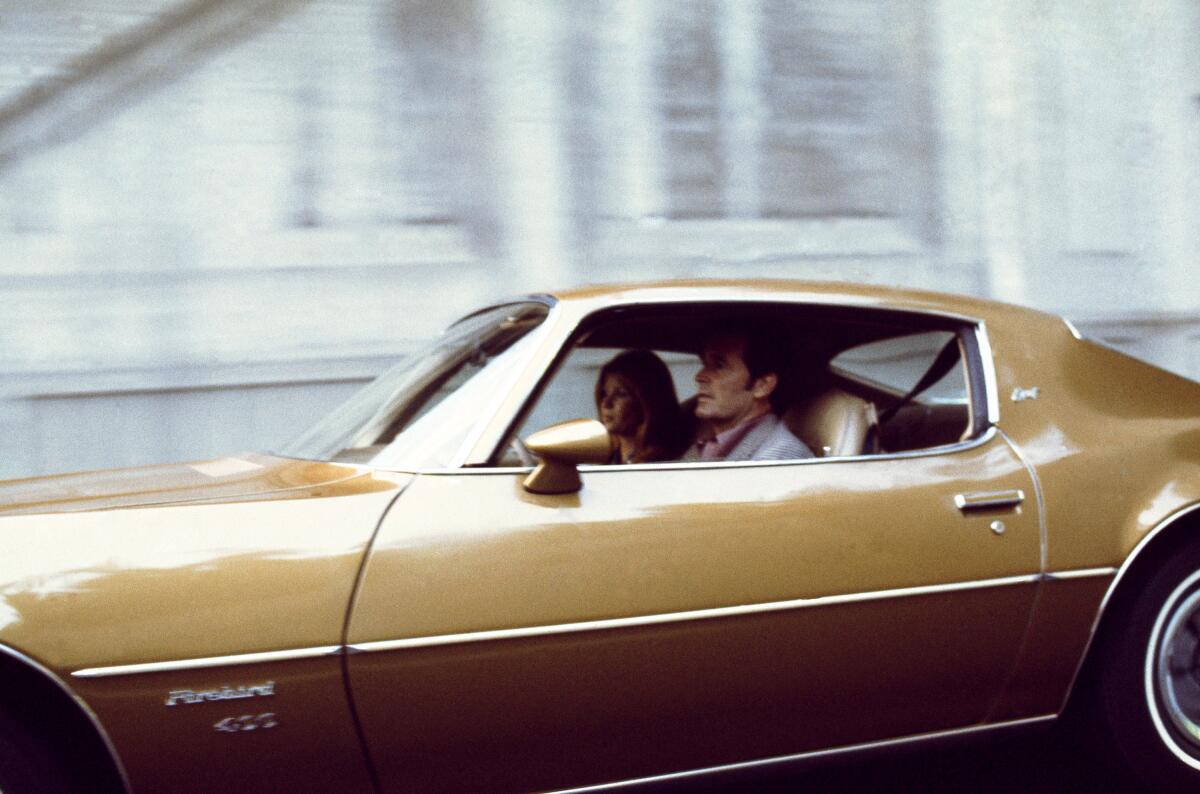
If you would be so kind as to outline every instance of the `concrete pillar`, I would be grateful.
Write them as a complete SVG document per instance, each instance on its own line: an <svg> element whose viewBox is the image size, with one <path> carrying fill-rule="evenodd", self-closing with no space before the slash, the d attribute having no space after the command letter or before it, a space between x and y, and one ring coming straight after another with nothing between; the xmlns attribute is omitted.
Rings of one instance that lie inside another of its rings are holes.
<svg viewBox="0 0 1200 794"><path fill-rule="evenodd" d="M946 260L967 268L981 266L984 256L981 144L978 127L982 103L979 91L983 66L980 15L960 0L939 0L929 14L936 67L932 74L936 124L941 138L939 157L940 194L943 206L941 225L942 254ZM990 282L985 270L978 289L983 293Z"/></svg>
<svg viewBox="0 0 1200 794"><path fill-rule="evenodd" d="M607 4L604 28L598 35L603 35L608 45L599 67L602 76L596 99L607 136L602 142L604 163L600 179L603 192L600 202L602 213L610 217L637 220L665 215L663 175L662 129L657 95L658 83L656 64L658 42L656 5L639 0L613 0Z"/></svg>
<svg viewBox="0 0 1200 794"><path fill-rule="evenodd" d="M1145 32L1139 42L1139 60L1142 65L1139 95L1143 98L1151 175L1145 197L1150 204L1148 218L1153 239L1148 242L1146 255L1151 258L1158 288L1154 303L1162 313L1195 313L1200 305L1200 203L1200 60L1195 41L1200 32L1200 6L1188 0L1149 0L1138 5L1142 13L1132 23Z"/></svg>
<svg viewBox="0 0 1200 794"><path fill-rule="evenodd" d="M1034 216L1039 210L1034 189L1040 157L1036 139L1036 85L1030 67L1032 41L1024 24L1032 15L1030 0L1012 0L1008 3L991 6L992 12L984 18L980 38L982 62L978 71L980 99L978 122L981 201L981 241L987 269L988 291L995 298L1021 303L1029 303L1028 282Z"/></svg>
<svg viewBox="0 0 1200 794"><path fill-rule="evenodd" d="M528 0L503 0L480 4L484 62L480 67L487 81L485 91L489 103L490 145L498 188L500 244L506 259L513 264L524 283L512 286L515 290L566 284L574 280L572 264L575 255L568 152L564 132L563 59L570 56L562 47L567 7Z"/></svg>
<svg viewBox="0 0 1200 794"><path fill-rule="evenodd" d="M375 145L385 152L379 177L389 198L378 214L380 224L394 223L397 219L420 223L452 222L465 224L475 255L490 260L500 255L497 233L502 214L498 209L488 119L491 110L484 80L490 79L482 61L485 43L481 28L482 3L471 0L410 0L381 12L381 32L387 43L380 57L385 64L384 79L375 81L380 112L375 122Z"/></svg>
<svg viewBox="0 0 1200 794"><path fill-rule="evenodd" d="M719 108L720 116L720 146L724 171L724 182L721 197L725 217L754 218L760 214L763 104L761 83L762 71L760 27L762 16L759 0L720 0L716 25L720 64Z"/></svg>
<svg viewBox="0 0 1200 794"><path fill-rule="evenodd" d="M314 60L300 66L299 86L294 95L295 128L291 136L294 162L290 171L291 175L288 205L285 210L287 225L302 228L320 227L323 220L322 194L324 180L329 169L325 156L325 138L322 121L322 95L318 68Z"/></svg>

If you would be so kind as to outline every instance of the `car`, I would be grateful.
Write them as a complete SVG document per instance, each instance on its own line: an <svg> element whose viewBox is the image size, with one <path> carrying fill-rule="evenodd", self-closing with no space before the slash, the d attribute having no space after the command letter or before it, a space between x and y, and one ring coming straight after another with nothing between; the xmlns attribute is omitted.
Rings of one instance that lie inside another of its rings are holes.
<svg viewBox="0 0 1200 794"><path fill-rule="evenodd" d="M1178 788L1200 784L1200 385L1088 340L1057 316L982 299L837 283L719 280L591 287L503 301L465 317L278 452L0 483L0 666L0 787L3 791L434 790L588 790L717 776L861 751L1045 725L1082 708L1111 750L1142 778ZM700 410L691 399L705 337L738 324L771 330L790 389L777 414L812 454L768 460L666 458L614 464L614 438L596 418L597 375L625 350L652 351L673 380L681 427Z"/></svg>

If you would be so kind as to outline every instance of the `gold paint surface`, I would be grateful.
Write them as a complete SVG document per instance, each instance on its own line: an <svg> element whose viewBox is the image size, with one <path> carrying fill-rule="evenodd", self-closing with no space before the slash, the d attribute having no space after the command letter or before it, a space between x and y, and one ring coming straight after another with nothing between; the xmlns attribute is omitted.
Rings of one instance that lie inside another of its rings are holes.
<svg viewBox="0 0 1200 794"><path fill-rule="evenodd" d="M530 451L539 456L547 456L566 463L576 464L583 463L604 463L611 453L612 447L610 436L602 424L596 420L584 418L567 421L538 431L530 435L524 442Z"/></svg>
<svg viewBox="0 0 1200 794"><path fill-rule="evenodd" d="M251 665L74 681L75 687L109 731L114 744L118 746L134 791L204 793L225 789L232 791L311 791L370 792L371 785L344 692L340 656L263 665ZM165 706L168 693L178 689L200 690L268 682L274 683L272 696ZM253 731L219 732L215 726L230 716L236 721L246 717L261 718Z"/></svg>
<svg viewBox="0 0 1200 794"><path fill-rule="evenodd" d="M347 659L366 734L385 786L398 791L411 780L463 789L539 788L604 782L612 775L646 775L977 723L1001 691L1027 626L1033 591L1031 583L609 630L355 654ZM567 498L525 494L519 474L420 475L385 519L367 567L348 635L352 643L652 615L1037 574L1040 549L1036 505L963 514L953 504L962 490L1031 489L1032 481L1007 444L997 436L974 449L911 459L628 471L615 467L584 471L582 491ZM470 764L435 754L433 748L452 739L470 753ZM1010 527L1002 537L989 529L999 515Z"/></svg>
<svg viewBox="0 0 1200 794"><path fill-rule="evenodd" d="M1076 579L1055 580L1042 584L1029 633L1010 681L989 717L995 722L1034 715L1057 713L1064 704L1064 698L1081 660L1082 651L1089 638L1093 622L1105 593L1113 580L1112 575Z"/></svg>
<svg viewBox="0 0 1200 794"><path fill-rule="evenodd" d="M205 461L64 474L0 482L0 519L8 515L60 513L213 501L220 502L255 500L297 499L355 494L390 489L390 484L377 480L362 468L319 462L285 459L255 454L244 454L236 457Z"/></svg>
<svg viewBox="0 0 1200 794"><path fill-rule="evenodd" d="M369 791L371 786L346 697L340 657L85 679L70 676L77 669L340 644L346 611L363 554L379 518L410 477L348 467L255 457L258 470L218 460L205 474L188 466L142 468L126 479L121 473L72 475L0 485L25 514L0 516L8 553L0 557L0 641L52 668L96 714L118 750L135 791L208 792L219 786L273 790ZM166 706L169 691L258 684L275 681L275 696ZM269 714L273 727L233 733L217 732L213 725L222 719ZM157 499L171 502L151 509L140 505Z"/></svg>
<svg viewBox="0 0 1200 794"><path fill-rule="evenodd" d="M1010 308L1031 315L1037 312L982 299L920 290L890 288L846 282L818 282L782 279L683 279L674 281L595 285L556 291L551 294L562 303L576 305L592 311L599 304L623 304L645 302L721 300L775 300L816 303L830 303L849 306L879 306L928 311L954 312L981 317L994 313L999 308Z"/></svg>
<svg viewBox="0 0 1200 794"><path fill-rule="evenodd" d="M366 473L351 467L307 464L283 461L272 484L289 483L287 499L276 499L281 490L266 491L263 477L249 478L238 491L231 482L218 486L225 494L219 501L204 487L188 491L198 503L123 509L111 506L121 487L104 490L94 483L87 497L107 505L95 511L0 516L0 533L9 552L0 557L0 640L64 675L82 668L216 656L338 644L354 582L365 548L382 514L410 476ZM172 470L161 482L177 486ZM34 490L32 481L21 484L26 493Z"/></svg>
<svg viewBox="0 0 1200 794"><path fill-rule="evenodd" d="M979 702L1006 673L1011 658L1000 651L1022 633L1032 586L941 596L917 597L883 605L853 605L628 629L416 649L398 654L357 653L347 659L360 708L384 791L539 791L628 779L922 732L931 726L966 725L980 718ZM961 626L982 627L969 635Z"/></svg>
<svg viewBox="0 0 1200 794"><path fill-rule="evenodd" d="M1001 401L1000 426L1037 470L1044 494L1048 537L1048 565L1049 571L1120 565L1147 532L1183 507L1200 502L1200 385L1096 344L1075 339L1062 322L1012 309L989 321ZM1009 396L1014 388L1039 387L1038 399L1012 403Z"/></svg>
<svg viewBox="0 0 1200 794"><path fill-rule="evenodd" d="M1004 443L996 437L980 447L952 454L893 460L825 461L784 466L742 466L632 471L610 466L583 472L584 489L569 497L531 495L520 488L521 474L421 475L385 520L368 565L350 634L351 643L652 614L1030 574L1038 572L1038 524L1033 499L1009 510L959 512L953 497L968 490L1033 489L1027 473ZM1003 537L993 535L989 523L1001 516L1010 527Z"/></svg>

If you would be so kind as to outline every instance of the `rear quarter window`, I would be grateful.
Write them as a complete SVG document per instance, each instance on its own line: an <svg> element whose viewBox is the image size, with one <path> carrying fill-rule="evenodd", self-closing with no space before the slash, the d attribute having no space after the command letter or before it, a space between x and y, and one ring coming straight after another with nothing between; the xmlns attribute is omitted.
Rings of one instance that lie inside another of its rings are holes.
<svg viewBox="0 0 1200 794"><path fill-rule="evenodd" d="M854 347L842 352L831 360L830 367L835 374L892 394L899 398L908 392L929 369L938 355L947 345L956 340L956 333L941 330L924 332L876 341ZM918 403L968 403L968 393L961 361L935 383L915 398Z"/></svg>
<svg viewBox="0 0 1200 794"><path fill-rule="evenodd" d="M844 350L830 361L830 372L870 395L880 412L879 439L881 452L906 451L952 444L964 439L972 433L971 405L966 368L957 333L945 330L934 330L902 335L874 341ZM901 400L931 371L940 354L949 346L960 346L959 357L942 377L901 405Z"/></svg>

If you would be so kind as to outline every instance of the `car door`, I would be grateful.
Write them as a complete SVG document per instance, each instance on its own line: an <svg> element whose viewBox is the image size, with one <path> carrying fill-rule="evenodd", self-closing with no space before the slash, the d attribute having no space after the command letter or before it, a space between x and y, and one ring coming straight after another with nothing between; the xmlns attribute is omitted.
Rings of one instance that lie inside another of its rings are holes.
<svg viewBox="0 0 1200 794"><path fill-rule="evenodd" d="M1039 522L1030 475L1001 435L989 430L971 441L913 453L778 463L655 464L625 467L583 467L579 493L535 496L522 487L524 472L498 468L419 475L385 518L365 570L349 627L349 681L365 740L384 789L542 790L628 780L977 726L1001 692L1027 626L1040 566Z"/></svg>

